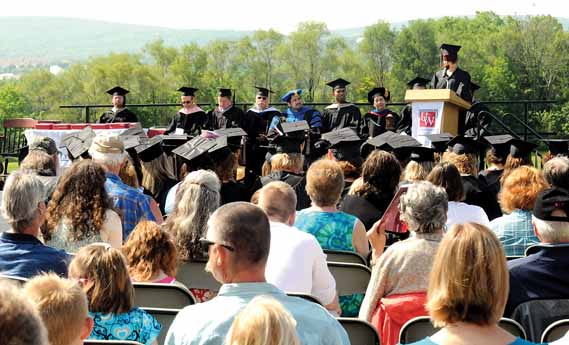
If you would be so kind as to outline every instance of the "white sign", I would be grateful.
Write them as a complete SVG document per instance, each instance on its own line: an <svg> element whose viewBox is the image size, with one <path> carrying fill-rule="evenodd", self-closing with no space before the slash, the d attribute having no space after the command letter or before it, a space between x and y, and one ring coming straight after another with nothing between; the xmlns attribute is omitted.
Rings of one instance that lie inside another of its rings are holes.
<svg viewBox="0 0 569 345"><path fill-rule="evenodd" d="M442 126L442 113L444 102L442 101L430 102L412 102L412 136L420 142L424 146L430 146L430 142L424 135L440 134Z"/></svg>

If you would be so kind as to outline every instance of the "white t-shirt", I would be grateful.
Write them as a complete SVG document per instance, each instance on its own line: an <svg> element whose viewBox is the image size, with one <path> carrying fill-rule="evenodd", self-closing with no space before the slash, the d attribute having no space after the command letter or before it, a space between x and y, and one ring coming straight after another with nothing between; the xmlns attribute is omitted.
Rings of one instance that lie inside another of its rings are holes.
<svg viewBox="0 0 569 345"><path fill-rule="evenodd" d="M461 202L450 201L448 204L447 222L446 223L448 229L455 224L462 224L468 222L474 222L489 227L490 223L489 219L484 210L480 206L471 205Z"/></svg>
<svg viewBox="0 0 569 345"><path fill-rule="evenodd" d="M336 282L328 268L325 255L320 245L314 236L304 232L295 227L289 226L283 223L270 222L271 234L270 250L265 272L267 282L271 283L286 292L297 292L309 294L317 298L325 305L331 303L336 295Z"/></svg>

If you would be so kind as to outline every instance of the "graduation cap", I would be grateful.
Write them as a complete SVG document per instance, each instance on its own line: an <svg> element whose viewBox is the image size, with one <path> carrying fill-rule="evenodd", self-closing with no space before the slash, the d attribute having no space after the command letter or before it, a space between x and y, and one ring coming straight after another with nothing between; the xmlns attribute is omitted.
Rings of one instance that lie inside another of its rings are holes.
<svg viewBox="0 0 569 345"><path fill-rule="evenodd" d="M120 136L123 142L124 147L126 151L133 150L135 154L136 152L135 148L140 145L148 142L150 140L146 137L141 137L132 135L130 136Z"/></svg>
<svg viewBox="0 0 569 345"><path fill-rule="evenodd" d="M348 161L357 166L361 165L360 144L361 140L355 131L352 128L346 127L339 130L333 131L322 135L322 139L329 143L333 156L339 161Z"/></svg>
<svg viewBox="0 0 569 345"><path fill-rule="evenodd" d="M124 96L129 93L129 90L127 90L119 86L115 86L115 87L108 90L107 93L113 96Z"/></svg>
<svg viewBox="0 0 569 345"><path fill-rule="evenodd" d="M328 83L326 84L334 89L345 89L346 86L350 84L350 82L345 80L341 78L339 78Z"/></svg>
<svg viewBox="0 0 569 345"><path fill-rule="evenodd" d="M141 123L137 123L135 124L119 134L120 137L137 136L147 138L147 136L143 129Z"/></svg>
<svg viewBox="0 0 569 345"><path fill-rule="evenodd" d="M426 87L426 85L431 81L429 80L421 77L417 77L406 83L412 89L416 87Z"/></svg>
<svg viewBox="0 0 569 345"><path fill-rule="evenodd" d="M436 152L442 153L446 152L448 148L448 144L453 138L452 134L446 133L441 133L439 134L435 134L425 135L425 136L431 143L432 147L435 151Z"/></svg>
<svg viewBox="0 0 569 345"><path fill-rule="evenodd" d="M161 136L162 142L162 148L164 152L164 153L169 154L168 155L172 153L174 149L175 149L186 143L187 141L192 138L184 134L171 134L167 135L163 135Z"/></svg>
<svg viewBox="0 0 569 345"><path fill-rule="evenodd" d="M387 131L377 136L369 139L362 145L361 153L362 151L362 156L367 156L373 148L395 153L399 158L403 158L412 152L410 149L414 147L420 147L422 144L412 137L407 135L402 135L394 133L390 131Z"/></svg>
<svg viewBox="0 0 569 345"><path fill-rule="evenodd" d="M256 86L254 87L258 90L257 93L258 96L268 97L269 95L269 93L275 93L271 89L263 87Z"/></svg>
<svg viewBox="0 0 569 345"><path fill-rule="evenodd" d="M139 145L135 147L136 152L140 160L144 162L149 162L161 156L164 152L161 145L162 141L162 136L154 136L146 142Z"/></svg>
<svg viewBox="0 0 569 345"><path fill-rule="evenodd" d="M62 138L62 142L67 149L70 156L73 160L83 156L83 157L88 156L88 151L94 138L96 135L90 126L86 126L83 130L67 134Z"/></svg>
<svg viewBox="0 0 569 345"><path fill-rule="evenodd" d="M545 141L549 148L549 152L553 155L559 155L568 156L569 154L569 139L547 139L543 141Z"/></svg>
<svg viewBox="0 0 569 345"><path fill-rule="evenodd" d="M459 49L460 51L461 46L448 44L443 43L440 47L441 52L441 56L446 58L447 61L455 62L457 60L457 56Z"/></svg>
<svg viewBox="0 0 569 345"><path fill-rule="evenodd" d="M303 120L303 121L279 123L271 132L272 136L268 139L271 141L271 146L275 149L276 153L301 153L301 145L305 139L305 134L309 129L308 123Z"/></svg>
<svg viewBox="0 0 569 345"><path fill-rule="evenodd" d="M226 159L229 155L234 154L230 147L229 138L226 136L221 136L212 140L214 140L214 145L208 151L211 157L214 161L218 163Z"/></svg>
<svg viewBox="0 0 569 345"><path fill-rule="evenodd" d="M530 142L525 141L518 139L513 139L511 142L510 151L510 155L514 158L527 158L530 154L538 145Z"/></svg>
<svg viewBox="0 0 569 345"><path fill-rule="evenodd" d="M195 159L204 154L207 154L208 151L216 145L216 140L212 139L202 138L204 137L197 136L192 139L184 144L172 150L172 154L173 153L189 161Z"/></svg>
<svg viewBox="0 0 569 345"><path fill-rule="evenodd" d="M219 91L218 96L223 97L225 97L230 98L232 95L232 91L231 89L223 88L219 88Z"/></svg>
<svg viewBox="0 0 569 345"><path fill-rule="evenodd" d="M368 102L373 105L375 96L378 95L382 96L385 100L385 101L389 101L390 97L390 91L383 87L377 87L372 89L372 90L368 92Z"/></svg>
<svg viewBox="0 0 569 345"><path fill-rule="evenodd" d="M507 133L503 135L499 135L487 136L483 137L488 141L492 148L494 155L505 160L510 153L510 149L512 142L515 138Z"/></svg>
<svg viewBox="0 0 569 345"><path fill-rule="evenodd" d="M470 84L472 92L476 91L480 89L480 86L477 84L471 81Z"/></svg>
<svg viewBox="0 0 569 345"><path fill-rule="evenodd" d="M281 97L281 101L288 103L289 103L293 95L299 95L299 97L302 93L302 89L297 89L289 91L286 94Z"/></svg>
<svg viewBox="0 0 569 345"><path fill-rule="evenodd" d="M176 91L182 92L182 95L185 96L195 96L195 92L199 90L199 89L191 87L186 87L184 86L180 88Z"/></svg>
<svg viewBox="0 0 569 345"><path fill-rule="evenodd" d="M450 141L449 140L448 145L453 153L460 154L477 153L483 150L488 145L484 142L478 141L472 137L468 137L460 135L455 137Z"/></svg>
<svg viewBox="0 0 569 345"><path fill-rule="evenodd" d="M410 160L417 162L434 162L435 160L434 154L435 150L435 149L427 147L421 147L412 147L411 149Z"/></svg>
<svg viewBox="0 0 569 345"><path fill-rule="evenodd" d="M227 138L228 144L233 151L241 147L242 143L242 138L248 134L240 127L235 127L233 128L223 128L214 130L214 133L219 136L226 136Z"/></svg>

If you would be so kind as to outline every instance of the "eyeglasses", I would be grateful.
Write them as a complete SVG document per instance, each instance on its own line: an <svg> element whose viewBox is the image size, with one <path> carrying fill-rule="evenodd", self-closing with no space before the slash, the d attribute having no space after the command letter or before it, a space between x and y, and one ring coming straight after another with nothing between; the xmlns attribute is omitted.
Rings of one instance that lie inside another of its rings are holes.
<svg viewBox="0 0 569 345"><path fill-rule="evenodd" d="M182 104L190 104L193 102L189 101L183 101Z"/></svg>
<svg viewBox="0 0 569 345"><path fill-rule="evenodd" d="M265 96L257 96L257 100L258 99L266 100L268 98Z"/></svg>
<svg viewBox="0 0 569 345"><path fill-rule="evenodd" d="M204 251L208 251L209 247L212 245L216 244L221 246L229 250L230 251L235 251L235 249L231 246L224 244L217 243L209 240L205 238L200 238L199 241L202 246L204 250Z"/></svg>

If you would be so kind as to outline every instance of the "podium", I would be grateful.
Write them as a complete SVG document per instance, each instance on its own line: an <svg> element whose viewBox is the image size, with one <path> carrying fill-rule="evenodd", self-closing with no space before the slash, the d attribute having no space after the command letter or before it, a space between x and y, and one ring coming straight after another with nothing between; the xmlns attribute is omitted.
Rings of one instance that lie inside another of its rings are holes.
<svg viewBox="0 0 569 345"><path fill-rule="evenodd" d="M426 89L424 90L408 90L405 95L405 101L412 103L412 136L425 146L430 146L430 141L424 136L432 134L448 133L454 136L458 134L459 116L460 111L470 109L471 104L461 98L453 91L449 89Z"/></svg>

